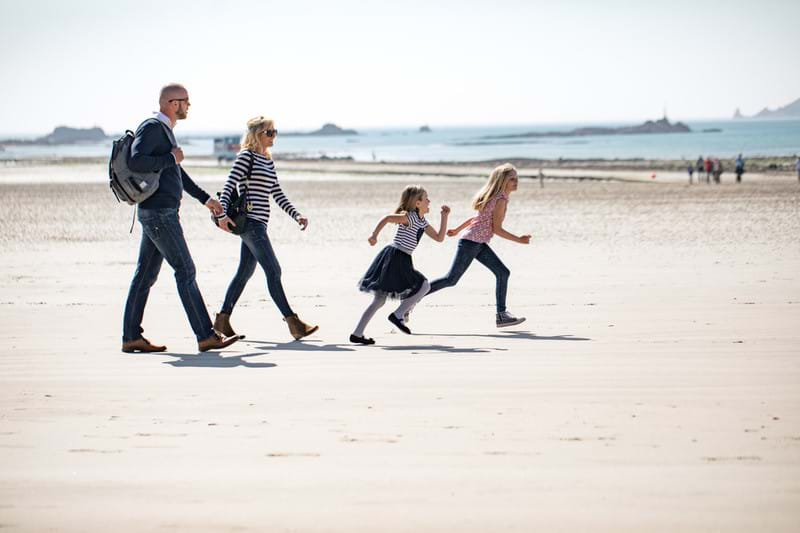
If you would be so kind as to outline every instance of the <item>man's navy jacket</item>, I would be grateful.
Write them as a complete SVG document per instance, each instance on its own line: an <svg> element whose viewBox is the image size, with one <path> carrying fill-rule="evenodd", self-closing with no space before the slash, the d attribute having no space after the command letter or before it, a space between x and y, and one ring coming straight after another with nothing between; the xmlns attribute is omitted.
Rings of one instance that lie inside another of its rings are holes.
<svg viewBox="0 0 800 533"><path fill-rule="evenodd" d="M179 208L183 190L204 204L210 196L198 186L176 162L172 152L173 144L164 127L157 118L146 119L138 128L131 149L131 154L128 167L135 172L146 172L161 171L158 188L154 194L146 200L140 203L139 207L143 209Z"/></svg>

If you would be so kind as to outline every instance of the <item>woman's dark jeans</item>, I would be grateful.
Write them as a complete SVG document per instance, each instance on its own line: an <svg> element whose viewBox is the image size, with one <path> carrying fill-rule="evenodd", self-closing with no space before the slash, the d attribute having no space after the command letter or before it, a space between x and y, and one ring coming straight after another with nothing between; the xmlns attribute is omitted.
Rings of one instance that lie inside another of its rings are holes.
<svg viewBox="0 0 800 533"><path fill-rule="evenodd" d="M487 243L479 243L462 238L458 243L457 252L449 272L445 277L432 281L429 295L443 288L455 286L469 266L475 259L492 271L496 278L496 305L498 313L506 311L506 302L507 288L510 271L491 249Z"/></svg>
<svg viewBox="0 0 800 533"><path fill-rule="evenodd" d="M267 234L267 226L262 223L248 218L245 232L239 236L242 240L239 267L229 286L221 311L222 313L231 314L246 285L256 268L256 263L260 264L265 273L269 294L284 317L294 314L288 303L281 281L281 268L276 257Z"/></svg>
<svg viewBox="0 0 800 533"><path fill-rule="evenodd" d="M142 337L142 320L150 289L157 279L164 258L174 270L179 296L197 340L202 340L214 335L213 327L196 281L196 270L183 234L177 208L149 209L138 208L138 216L143 230L136 270L130 286L123 317L123 342L133 341Z"/></svg>

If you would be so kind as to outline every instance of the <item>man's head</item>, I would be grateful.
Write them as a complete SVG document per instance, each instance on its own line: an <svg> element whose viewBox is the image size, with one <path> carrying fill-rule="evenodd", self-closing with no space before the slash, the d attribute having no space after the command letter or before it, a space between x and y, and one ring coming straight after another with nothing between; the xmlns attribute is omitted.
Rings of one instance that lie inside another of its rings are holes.
<svg viewBox="0 0 800 533"><path fill-rule="evenodd" d="M174 122L187 118L188 111L190 104L188 92L183 85L173 83L165 86L161 90L159 99L160 111L166 115Z"/></svg>

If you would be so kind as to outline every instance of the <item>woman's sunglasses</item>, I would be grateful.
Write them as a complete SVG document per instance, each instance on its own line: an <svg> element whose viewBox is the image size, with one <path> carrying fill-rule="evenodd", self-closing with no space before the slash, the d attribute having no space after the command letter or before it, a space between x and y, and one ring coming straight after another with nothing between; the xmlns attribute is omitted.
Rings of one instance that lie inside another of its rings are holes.
<svg viewBox="0 0 800 533"><path fill-rule="evenodd" d="M266 129L268 130L263 130L259 133L267 135L265 136L272 137L273 137L277 135L279 130L275 129Z"/></svg>

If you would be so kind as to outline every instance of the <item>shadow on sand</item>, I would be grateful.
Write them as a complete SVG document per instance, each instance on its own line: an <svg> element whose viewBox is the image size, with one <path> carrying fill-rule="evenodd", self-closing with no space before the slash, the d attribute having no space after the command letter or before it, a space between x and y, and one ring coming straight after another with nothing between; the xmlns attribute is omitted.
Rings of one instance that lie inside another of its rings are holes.
<svg viewBox="0 0 800 533"><path fill-rule="evenodd" d="M270 368L278 366L274 363L260 362L250 362L244 359L250 357L254 357L268 353L266 352L256 352L235 356L224 357L215 352L197 353L188 354L182 353L161 352L152 354L161 356L165 355L177 359L161 363L177 367L198 367L221 368L248 367L246 368Z"/></svg>
<svg viewBox="0 0 800 533"><path fill-rule="evenodd" d="M481 348L462 348L445 345L430 344L428 345L415 345L393 346L380 346L381 349L391 351L409 351L413 354L418 354L424 352L441 352L459 354L472 354L489 353L497 350Z"/></svg>
<svg viewBox="0 0 800 533"><path fill-rule="evenodd" d="M526 331L510 331L506 332L491 334L435 334L419 333L422 335L433 337L478 337L508 339L533 340L562 341L591 341L591 338L582 337L578 337L571 335L562 335L542 336Z"/></svg>
<svg viewBox="0 0 800 533"><path fill-rule="evenodd" d="M339 344L321 344L319 340L307 339L301 341L295 340L288 342L279 342L264 340L253 340L248 338L239 342L258 344L255 348L260 350L281 351L321 352L337 352L354 351L354 348Z"/></svg>

